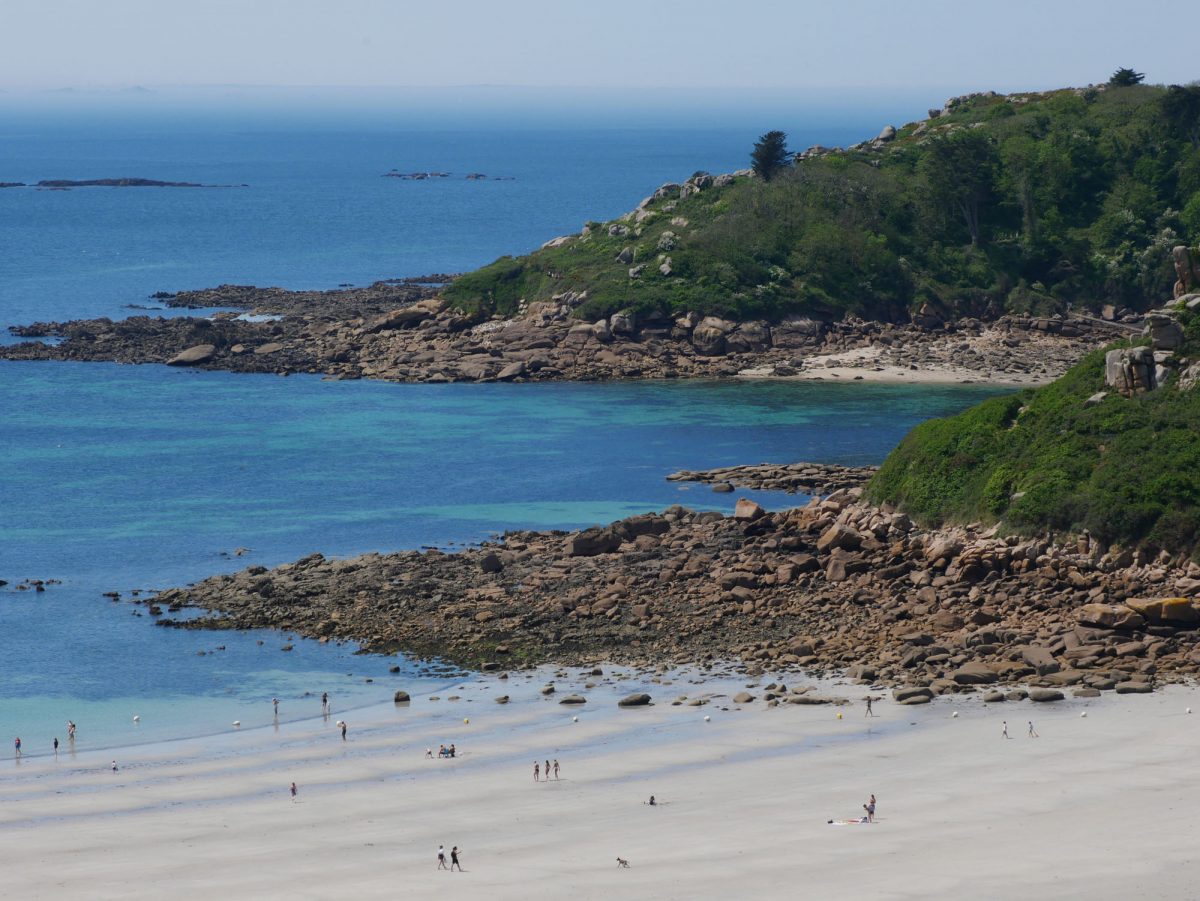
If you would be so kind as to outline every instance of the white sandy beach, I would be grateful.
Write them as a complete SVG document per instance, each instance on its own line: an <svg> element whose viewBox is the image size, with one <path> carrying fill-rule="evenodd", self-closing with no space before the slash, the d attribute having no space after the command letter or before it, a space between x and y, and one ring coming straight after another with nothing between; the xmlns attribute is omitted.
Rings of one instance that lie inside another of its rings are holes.
<svg viewBox="0 0 1200 901"><path fill-rule="evenodd" d="M458 701L415 698L410 706L381 705L281 726L150 746L3 761L0 765L0 827L4 897L115 899L637 898L672 899L807 898L1195 898L1192 812L1200 803L1200 781L1192 777L1200 727L1200 693L1190 689L1053 704L1007 703L986 707L974 696L913 709L879 701L877 718L865 719L863 706L766 708L761 700L737 709L724 697L703 707L669 706L675 696L734 690L742 683L654 685L654 707L618 711L614 703L629 687L599 686L581 709L556 702L581 680L560 681L558 697L539 696L544 677L465 682ZM880 801L876 825L830 826L827 819L854 817L872 791ZM437 844L462 847L463 874L436 871ZM562 764L561 781L533 784L532 762L549 758ZM456 760L424 760L424 748L454 741L461 752ZM343 717L349 724L349 741L341 742L333 723ZM840 693L859 699L861 686L841 686ZM499 692L513 695L511 705L491 703ZM654 809L643 804L652 793L663 803ZM1031 717L1042 737L1026 737ZM1000 737L1005 718L1012 738Z"/></svg>

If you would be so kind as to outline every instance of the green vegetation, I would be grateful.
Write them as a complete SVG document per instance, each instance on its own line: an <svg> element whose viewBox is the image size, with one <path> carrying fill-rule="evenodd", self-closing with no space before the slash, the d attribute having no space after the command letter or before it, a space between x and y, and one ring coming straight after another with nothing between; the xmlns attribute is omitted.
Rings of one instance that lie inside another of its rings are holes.
<svg viewBox="0 0 1200 901"><path fill-rule="evenodd" d="M660 192L634 214L610 223L593 223L583 234L519 258L507 257L459 279L445 293L460 308L511 315L522 300L532 303L570 292L588 292L577 315L591 320L627 308L651 318L689 311L735 318L776 320L792 314L834 318L851 313L874 319L901 320L920 307L948 316L991 316L1006 311L1046 314L1072 307L1097 310L1105 304L1142 310L1170 295L1170 246L1200 240L1200 87L1155 87L1134 82L1122 86L1005 96L988 94L961 98L936 118L899 127L896 137L829 154L816 154L763 177L700 178Z"/></svg>
<svg viewBox="0 0 1200 901"><path fill-rule="evenodd" d="M955 417L927 422L917 426L888 458L867 490L873 501L894 503L921 523L998 522L1019 533L1088 531L1100 541L1197 554L1200 542L1200 388L1176 389L1177 375L1163 388L1127 399L1111 391L1098 404L1085 401L1104 388L1104 354L1102 350L1091 353L1059 380L1045 387L987 401ZM1190 344L1175 355L1195 360L1200 349L1200 315L1181 313Z"/></svg>

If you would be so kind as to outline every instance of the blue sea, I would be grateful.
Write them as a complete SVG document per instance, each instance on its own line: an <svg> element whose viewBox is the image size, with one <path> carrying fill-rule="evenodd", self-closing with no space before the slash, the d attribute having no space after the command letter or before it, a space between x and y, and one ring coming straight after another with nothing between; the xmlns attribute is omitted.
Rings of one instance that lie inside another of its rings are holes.
<svg viewBox="0 0 1200 901"><path fill-rule="evenodd" d="M271 724L271 697L279 697L284 720L318 715L320 692L332 693L336 710L380 701L397 689L433 692L453 679L402 659L358 655L352 645L320 644L277 633L194 632L157 628L133 597L252 564L273 565L317 551L332 555L478 542L510 528L574 528L674 504L728 510L744 494L781 507L798 499L749 491L730 496L663 480L674 469L799 459L860 464L880 461L914 423L962 409L995 391L987 388L722 382L425 386L183 371L156 366L0 362L0 580L0 737L21 735L27 752L46 751L72 718L86 747L103 747ZM20 109L0 117L0 181L137 177L239 187L0 190L0 326L37 320L129 315L153 293L234 283L310 288L469 269L630 209L661 182L743 167L759 128L708 121L636 128L541 121L404 125L403 117L358 114L327 121L314 113L264 119L243 113L69 115ZM792 145L849 143L879 131L874 113L859 123L808 118ZM380 177L389 170L450 172L447 178L411 181ZM27 579L56 580L42 592L16 590Z"/></svg>

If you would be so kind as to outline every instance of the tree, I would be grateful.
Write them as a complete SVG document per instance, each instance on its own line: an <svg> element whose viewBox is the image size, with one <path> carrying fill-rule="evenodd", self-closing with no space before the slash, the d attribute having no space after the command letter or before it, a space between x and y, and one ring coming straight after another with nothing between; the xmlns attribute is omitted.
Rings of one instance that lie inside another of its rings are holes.
<svg viewBox="0 0 1200 901"><path fill-rule="evenodd" d="M761 136L755 144L751 156L752 169L763 181L768 181L781 170L787 167L789 163L789 153L786 146L786 133L774 129Z"/></svg>
<svg viewBox="0 0 1200 901"><path fill-rule="evenodd" d="M1123 67L1117 69L1109 79L1108 84L1111 87L1128 87L1142 83L1145 77L1143 73L1137 73L1132 68Z"/></svg>
<svg viewBox="0 0 1200 901"><path fill-rule="evenodd" d="M1200 150L1200 84L1192 84L1185 86L1171 85L1162 99L1162 108L1170 127L1173 132L1188 139L1194 149Z"/></svg>
<svg viewBox="0 0 1200 901"><path fill-rule="evenodd" d="M920 165L927 184L929 201L934 205L961 215L968 231L972 246L978 246L981 238L981 210L984 203L991 197L995 180L996 154L993 142L986 134L976 130L959 130L947 136L931 140Z"/></svg>

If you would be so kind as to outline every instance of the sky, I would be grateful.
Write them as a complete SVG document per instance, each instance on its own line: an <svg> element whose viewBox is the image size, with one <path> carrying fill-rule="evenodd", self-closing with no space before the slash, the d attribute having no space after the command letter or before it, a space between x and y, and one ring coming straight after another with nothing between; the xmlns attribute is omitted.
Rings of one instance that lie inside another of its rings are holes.
<svg viewBox="0 0 1200 901"><path fill-rule="evenodd" d="M0 5L0 91L10 95L57 90L94 91L200 89L207 86L271 88L444 89L484 86L540 92L596 91L636 99L642 91L674 95L848 92L927 90L939 95L972 90L1021 90L1102 82L1119 65L1145 72L1149 82L1178 83L1200 79L1200 63L1179 36L1200 34L1200 3L1195 0L781 0L89 0L1 0Z"/></svg>

